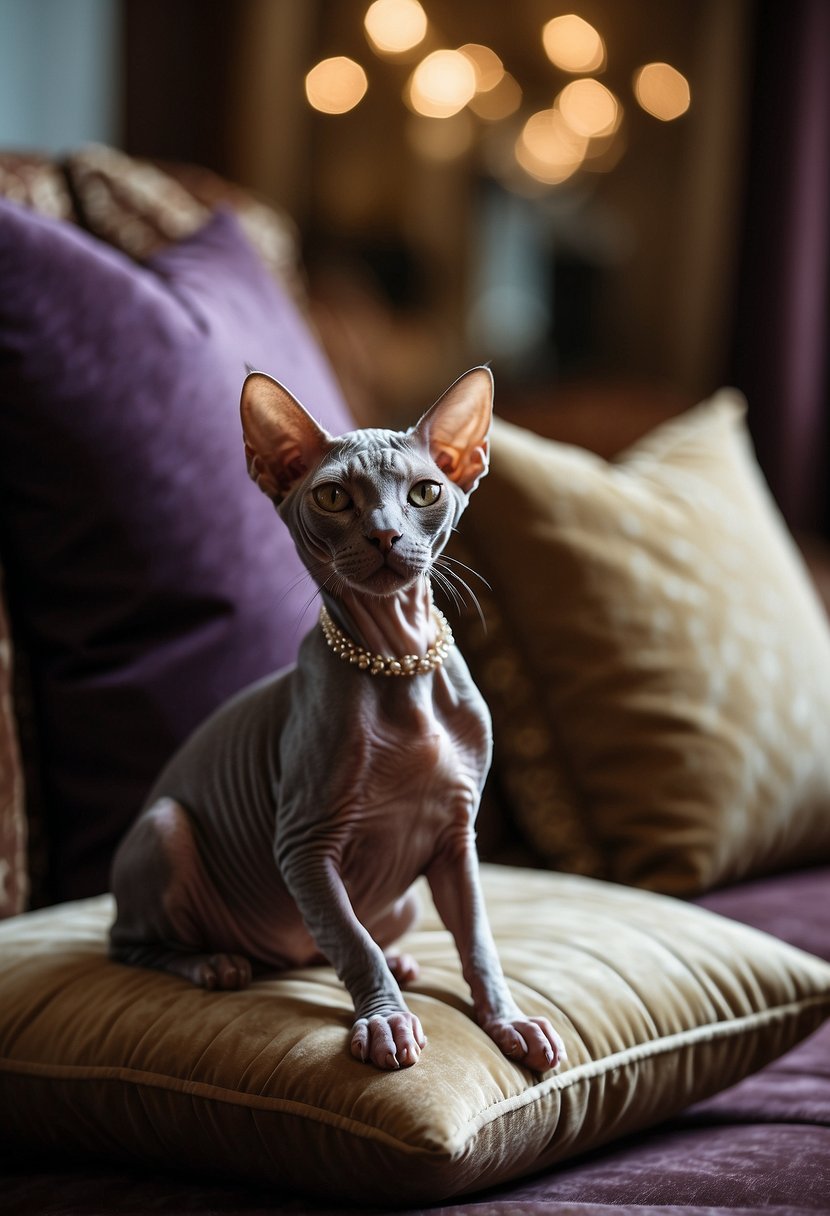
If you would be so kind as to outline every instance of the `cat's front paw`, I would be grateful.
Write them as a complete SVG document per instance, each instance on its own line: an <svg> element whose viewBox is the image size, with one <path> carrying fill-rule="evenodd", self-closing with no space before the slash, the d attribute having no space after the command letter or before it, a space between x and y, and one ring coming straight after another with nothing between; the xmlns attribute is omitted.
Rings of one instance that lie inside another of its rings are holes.
<svg viewBox="0 0 830 1216"><path fill-rule="evenodd" d="M370 1063L381 1069L392 1070L413 1066L417 1061L426 1041L419 1019L407 1010L395 1010L387 1014L375 1014L368 1018L359 1018L352 1028L351 1054L362 1062Z"/></svg>
<svg viewBox="0 0 830 1216"><path fill-rule="evenodd" d="M494 1019L486 1023L483 1027L506 1057L535 1071L542 1072L556 1067L559 1063L567 1060L567 1054L563 1041L547 1018L518 1016L511 1019Z"/></svg>

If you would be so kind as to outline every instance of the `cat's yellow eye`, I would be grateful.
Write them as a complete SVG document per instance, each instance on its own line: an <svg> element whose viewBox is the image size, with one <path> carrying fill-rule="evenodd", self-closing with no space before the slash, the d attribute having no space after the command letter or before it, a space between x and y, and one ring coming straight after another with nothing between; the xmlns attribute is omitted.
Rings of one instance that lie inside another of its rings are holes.
<svg viewBox="0 0 830 1216"><path fill-rule="evenodd" d="M434 481L428 480L424 480L415 484L410 490L408 496L409 502L418 507L423 507L430 506L437 502L440 497L442 488L440 484Z"/></svg>
<svg viewBox="0 0 830 1216"><path fill-rule="evenodd" d="M312 493L315 502L322 509L330 513L338 513L348 508L352 503L350 496L339 486L335 483L324 483L314 488Z"/></svg>

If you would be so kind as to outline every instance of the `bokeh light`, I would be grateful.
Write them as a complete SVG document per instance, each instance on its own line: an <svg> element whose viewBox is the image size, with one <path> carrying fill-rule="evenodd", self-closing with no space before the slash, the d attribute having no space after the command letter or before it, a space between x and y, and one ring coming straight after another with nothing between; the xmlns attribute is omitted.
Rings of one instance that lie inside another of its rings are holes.
<svg viewBox="0 0 830 1216"><path fill-rule="evenodd" d="M494 51L486 46L474 43L468 43L457 49L472 62L476 76L476 92L488 92L497 86L504 77L505 71L502 61Z"/></svg>
<svg viewBox="0 0 830 1216"><path fill-rule="evenodd" d="M543 46L548 57L555 66L572 73L586 73L599 71L605 66L606 58L605 44L599 32L589 23L574 13L555 17L544 25L542 33Z"/></svg>
<svg viewBox="0 0 830 1216"><path fill-rule="evenodd" d="M437 50L428 55L416 68L411 77L406 90L406 99L411 108L422 116L436 118L447 118L457 113L469 103L476 93L476 72L469 58L457 50Z"/></svg>
<svg viewBox="0 0 830 1216"><path fill-rule="evenodd" d="M354 108L362 99L367 90L368 83L365 71L356 61L344 56L337 56L320 61L308 73L305 79L305 91L309 103L314 109L327 114L343 114Z"/></svg>
<svg viewBox="0 0 830 1216"><path fill-rule="evenodd" d="M370 42L376 50L384 54L396 55L404 53L419 45L425 37L428 29L428 18L419 0L374 0L364 16L364 27Z"/></svg>
<svg viewBox="0 0 830 1216"><path fill-rule="evenodd" d="M612 92L597 80L590 77L573 81L564 88L558 96L555 104L567 124L578 136L594 138L612 133L619 125L622 115L621 106Z"/></svg>
<svg viewBox="0 0 830 1216"><path fill-rule="evenodd" d="M688 111L691 101L690 87L687 79L668 63L654 62L641 67L634 75L634 92L639 105L646 111L662 121L672 121Z"/></svg>
<svg viewBox="0 0 830 1216"><path fill-rule="evenodd" d="M525 171L538 181L551 185L559 184L573 175L583 163L588 146L588 139L576 134L564 120L559 110L552 108L531 114L515 144L515 155L518 162Z"/></svg>
<svg viewBox="0 0 830 1216"><path fill-rule="evenodd" d="M515 113L520 107L522 100L522 90L515 78L509 72L505 72L498 84L488 91L477 93L469 103L469 109L478 117L487 122L498 122Z"/></svg>

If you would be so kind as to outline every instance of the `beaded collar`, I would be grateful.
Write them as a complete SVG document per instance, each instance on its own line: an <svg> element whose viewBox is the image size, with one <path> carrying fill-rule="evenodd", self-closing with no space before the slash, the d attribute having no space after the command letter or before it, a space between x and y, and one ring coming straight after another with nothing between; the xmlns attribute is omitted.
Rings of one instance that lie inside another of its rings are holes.
<svg viewBox="0 0 830 1216"><path fill-rule="evenodd" d="M396 658L375 654L354 642L348 635L335 624L325 605L321 606L320 625L329 648L342 660L352 664L374 676L411 676L430 673L442 665L454 641L451 628L444 614L433 604L430 608L437 627L437 637L424 656L406 655Z"/></svg>

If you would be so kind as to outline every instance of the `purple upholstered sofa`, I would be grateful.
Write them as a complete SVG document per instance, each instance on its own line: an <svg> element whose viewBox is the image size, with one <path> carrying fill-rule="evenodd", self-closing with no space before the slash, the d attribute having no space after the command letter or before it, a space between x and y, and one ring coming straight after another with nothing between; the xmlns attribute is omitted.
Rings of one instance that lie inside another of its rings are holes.
<svg viewBox="0 0 830 1216"><path fill-rule="evenodd" d="M751 530L723 533L733 564L743 543L752 554L725 619L754 650L756 672L736 671L740 694L752 701L755 675L766 691L742 737L727 699L691 712L700 676L730 667L732 636L696 633L709 567L689 567L689 554L713 528L700 518L700 466L709 440L718 461L736 433L736 461L748 460L738 406L720 403L638 440L618 463L501 423L494 441L492 485L457 552L489 574L487 638L467 619L457 621L467 656L494 709L498 751L479 834L506 972L537 1002L558 1000L538 961L550 944L577 1081L534 1077L486 1054L467 1065L471 1027L440 929L428 920L416 945L427 962L421 999L433 1020L435 1070L382 1077L340 1058L345 1015L333 977L295 976L287 997L302 1035L282 1028L273 1068L244 1093L245 1121L218 1125L204 1103L216 1100L234 1034L252 1041L250 1072L263 1055L262 1005L234 1006L183 1075L148 1081L163 1010L190 1010L194 1040L216 1014L175 980L117 968L105 960L100 930L110 857L160 763L197 722L233 691L291 659L311 618L308 585L268 506L246 482L235 408L246 362L277 375L336 432L354 424L295 297L285 222L204 174L169 173L91 148L59 164L37 157L0 157L0 307L0 849L4 921L0 922L0 1207L9 1214L253 1213L394 1210L492 1215L830 1213L830 1022L830 909L830 725L820 679L830 668L830 633L796 551L764 498L773 564ZM412 1107L440 1115L466 1086L482 1089L481 1113L456 1154L429 1141L402 1141L411 1081ZM514 535L529 516L545 558L524 594L515 567L487 555L505 518ZM620 579L641 579L645 558L662 571L655 619L621 614ZM305 1094L296 1061L346 1092L349 1107L301 1121ZM660 746L625 731L643 708L643 667L616 669L612 642L635 636L650 678L646 719ZM678 691L656 677L682 623L701 671ZM718 796L740 751L752 815ZM684 818L707 762L719 775L711 806ZM600 542L596 497L631 493ZM592 784L604 774L636 793L639 810ZM736 480L731 466L708 489L720 514ZM646 535L645 492L656 495L659 542ZM733 518L765 493L749 473ZM534 908L562 907L567 933L551 918L530 928ZM775 611L792 623L786 646L769 625ZM394 1088L399 1106L361 1131ZM545 514L563 482L578 495ZM602 716L621 691L623 720ZM676 766L654 802L666 757ZM770 738L761 755L740 739ZM541 425L555 435L558 416L549 410ZM237 213L212 210L219 193ZM121 1003L103 1013L104 989ZM815 559L819 584L830 567Z"/></svg>

